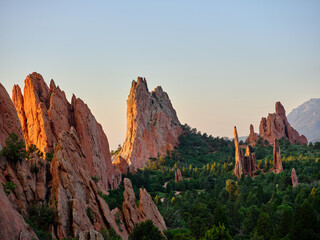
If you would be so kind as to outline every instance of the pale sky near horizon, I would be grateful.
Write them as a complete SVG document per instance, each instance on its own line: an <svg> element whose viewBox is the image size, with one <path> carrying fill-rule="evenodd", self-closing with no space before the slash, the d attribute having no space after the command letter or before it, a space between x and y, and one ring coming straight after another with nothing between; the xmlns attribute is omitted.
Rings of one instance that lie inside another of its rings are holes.
<svg viewBox="0 0 320 240"><path fill-rule="evenodd" d="M233 137L233 126L236 125L240 136L248 135L249 125L253 124L257 133L261 117L274 111L275 102L280 100L288 113L294 108L311 98L320 98L320 1L280 0L258 1L254 0L194 1L181 0L177 1L51 1L10 1L0 0L0 81L11 95L13 84L19 84L22 88L25 77L32 72L41 73L48 85L52 78L66 93L69 102L73 93L87 103L89 107L106 132L111 149L124 142L126 127L126 101L131 85L131 81L139 76L146 77L150 91L160 84L168 94L181 122L189 125L214 136L221 136Z"/></svg>

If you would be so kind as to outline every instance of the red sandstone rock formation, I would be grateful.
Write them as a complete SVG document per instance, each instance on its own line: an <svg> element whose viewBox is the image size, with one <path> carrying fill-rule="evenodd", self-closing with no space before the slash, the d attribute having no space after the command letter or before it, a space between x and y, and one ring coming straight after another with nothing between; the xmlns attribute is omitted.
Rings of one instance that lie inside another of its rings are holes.
<svg viewBox="0 0 320 240"><path fill-rule="evenodd" d="M51 194L58 210L58 225L54 232L56 236L60 239L64 238L68 236L80 237L85 233L94 233L93 230L100 230L101 227L106 227L111 226L115 231L126 240L128 236L125 231L120 231L116 223L106 202L99 196L97 186L90 176L89 170L87 167L85 154L83 150L77 133L72 126L70 132L61 132L59 138L56 148L50 171L52 176L52 185Z"/></svg>
<svg viewBox="0 0 320 240"><path fill-rule="evenodd" d="M175 111L166 92L164 92L160 86L150 93L148 89L146 79L139 77L137 81L133 81L129 96L127 102L127 131L125 141L119 155L127 161L129 165L133 165L135 169L143 167L150 157L157 157L165 154L173 149L178 143L178 137L183 132Z"/></svg>
<svg viewBox="0 0 320 240"><path fill-rule="evenodd" d="M250 124L250 133L248 137L245 142L252 146L254 146L256 142L259 138L258 134L254 132L254 128L252 124Z"/></svg>
<svg viewBox="0 0 320 240"><path fill-rule="evenodd" d="M129 166L126 160L124 159L120 156L118 156L118 158L112 162L112 166L113 165L117 167L117 169L119 169L122 174L127 174L129 170Z"/></svg>
<svg viewBox="0 0 320 240"><path fill-rule="evenodd" d="M52 149L54 145L58 140L59 134L64 131L69 131L71 126L74 126L79 137L82 148L86 157L86 161L90 176L94 176L99 178L98 186L103 190L116 188L120 184L121 178L121 173L112 167L108 140L100 124L98 123L88 107L81 99L77 99L74 95L72 98L72 105L67 101L65 93L51 80L49 88L40 74L32 73L26 78L23 97L18 85L14 85L12 96L19 118L22 123L23 134L26 140L27 145L34 144L43 152L47 152Z"/></svg>
<svg viewBox="0 0 320 240"><path fill-rule="evenodd" d="M14 210L2 188L0 188L0 239L20 239L29 240L38 239L31 228L25 222L23 218L18 212Z"/></svg>
<svg viewBox="0 0 320 240"><path fill-rule="evenodd" d="M238 137L236 126L234 128L234 134L235 152L235 165L234 174L238 177L236 178L240 178L242 174L244 174L243 164L244 166L243 159L243 153L239 146L239 142Z"/></svg>
<svg viewBox="0 0 320 240"><path fill-rule="evenodd" d="M287 138L291 143L307 144L308 142L305 136L303 135L300 136L298 132L292 127L291 126L287 120L285 110L281 103L280 102L276 102L275 109L276 107L276 113L270 114L269 114L267 118L262 118L260 123L259 130L259 136L266 140L270 143L274 142L275 139L280 139L283 137Z"/></svg>
<svg viewBox="0 0 320 240"><path fill-rule="evenodd" d="M293 167L291 173L292 185L293 187L297 186L299 183L298 182L298 178L296 174L296 172L294 168Z"/></svg>
<svg viewBox="0 0 320 240"><path fill-rule="evenodd" d="M178 183L178 182L183 180L182 175L180 169L177 169L175 172L175 182Z"/></svg>
<svg viewBox="0 0 320 240"><path fill-rule="evenodd" d="M234 127L234 132L235 152L235 165L234 174L238 177L236 178L240 178L243 173L246 177L249 173L249 175L253 176L254 172L257 170L255 154L251 154L248 146L247 145L245 157L244 155L243 157L243 153L241 149L240 149L237 131L236 127Z"/></svg>
<svg viewBox="0 0 320 240"><path fill-rule="evenodd" d="M154 224L154 225L158 227L160 231L164 231L167 230L165 222L162 216L158 210L150 195L150 194L147 193L146 189L141 189L140 187L140 194L139 209L142 220L143 221L149 220L150 218Z"/></svg>
<svg viewBox="0 0 320 240"><path fill-rule="evenodd" d="M15 108L6 90L0 82L0 145L3 146L5 145L5 141L9 135L13 132L21 139L23 140L22 128Z"/></svg>
<svg viewBox="0 0 320 240"><path fill-rule="evenodd" d="M125 190L123 194L124 198L123 206L122 208L125 221L128 232L132 232L135 224L144 221L148 220L152 220L153 224L158 227L161 232L167 229L164 221L162 216L159 212L150 195L145 189L140 189L140 195L139 208L137 208L135 201L135 196L130 179L124 178L124 184Z"/></svg>
<svg viewBox="0 0 320 240"><path fill-rule="evenodd" d="M274 141L273 154L273 166L274 170L273 170L275 173L279 173L283 171L283 169L281 157L280 148L277 140Z"/></svg>

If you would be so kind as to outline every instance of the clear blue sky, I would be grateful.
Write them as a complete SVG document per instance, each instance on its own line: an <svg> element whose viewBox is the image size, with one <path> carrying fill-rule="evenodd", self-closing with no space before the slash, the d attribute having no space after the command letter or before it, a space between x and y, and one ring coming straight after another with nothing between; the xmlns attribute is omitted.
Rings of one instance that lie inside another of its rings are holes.
<svg viewBox="0 0 320 240"><path fill-rule="evenodd" d="M232 137L234 124L238 127L239 135L247 135L249 131L249 124L253 123L257 132L260 118L274 111L274 103L280 99L288 113L294 108L312 97L319 97L320 91L320 1L271 0L265 1L248 0L222 1L42 1L10 1L0 0L0 80L10 94L14 83L21 85L28 74L35 71L41 73L48 84L51 78L65 91L69 100L73 93L87 103L107 134L112 149L124 141L126 128L126 101L132 80L139 76L146 77L150 90L160 85L167 91L182 123L187 123L201 131L216 136L225 136Z"/></svg>

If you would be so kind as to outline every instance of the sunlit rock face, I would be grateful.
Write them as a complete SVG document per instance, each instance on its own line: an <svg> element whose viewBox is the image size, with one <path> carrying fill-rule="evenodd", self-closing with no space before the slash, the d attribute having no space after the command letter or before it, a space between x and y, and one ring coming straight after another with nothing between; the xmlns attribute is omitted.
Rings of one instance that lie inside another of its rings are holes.
<svg viewBox="0 0 320 240"><path fill-rule="evenodd" d="M22 124L22 131L27 145L34 144L44 153L52 150L57 142L59 134L64 131L69 131L71 127L75 128L82 148L85 155L85 159L90 176L94 176L99 178L98 186L103 190L116 188L120 184L121 178L121 173L112 167L108 140L100 124L98 123L88 107L82 100L73 96L71 103L69 103L64 92L51 80L49 88L40 74L36 73L32 73L25 79L24 95L22 95L20 87L16 84L13 89L12 98L20 120Z"/></svg>
<svg viewBox="0 0 320 240"><path fill-rule="evenodd" d="M238 137L237 129L238 128L234 127L234 133L235 153L235 163L234 174L238 177L236 178L241 178L241 175L247 176L248 175L253 176L255 171L257 170L256 159L255 155L254 153L250 153L249 147L247 144L245 156L243 153L241 149L240 148Z"/></svg>
<svg viewBox="0 0 320 240"><path fill-rule="evenodd" d="M283 137L287 138L291 143L307 144L308 142L305 136L303 135L300 136L298 132L290 125L287 119L285 110L281 103L280 102L276 102L275 106L276 112L272 114L269 113L267 118L262 118L260 123L259 130L259 136L267 141L272 144L273 143L275 139L280 139Z"/></svg>
<svg viewBox="0 0 320 240"><path fill-rule="evenodd" d="M150 157L155 158L159 156L164 155L178 145L178 136L182 133L182 129L176 113L166 92L163 91L161 87L157 87L154 91L149 92L145 78L138 77L137 81L133 81L129 96L127 102L127 129L126 138L119 155L127 161L129 165L137 169L143 167Z"/></svg>

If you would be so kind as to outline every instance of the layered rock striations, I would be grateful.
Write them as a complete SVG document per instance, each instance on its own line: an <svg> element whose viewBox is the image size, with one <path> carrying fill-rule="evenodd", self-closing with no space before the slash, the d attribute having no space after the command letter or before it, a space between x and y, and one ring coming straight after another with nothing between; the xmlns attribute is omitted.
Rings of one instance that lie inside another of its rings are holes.
<svg viewBox="0 0 320 240"><path fill-rule="evenodd" d="M236 127L234 127L234 132L235 152L235 165L234 174L238 177L236 178L241 178L242 174L246 176L249 175L253 176L255 171L257 170L255 154L254 153L250 153L249 147L248 145L246 149L246 153L244 156L242 151L240 148L237 131Z"/></svg>
<svg viewBox="0 0 320 240"><path fill-rule="evenodd" d="M277 140L274 141L273 150L273 169L274 167L273 171L276 173L279 173L283 171L282 161L281 157L280 148Z"/></svg>
<svg viewBox="0 0 320 240"><path fill-rule="evenodd" d="M264 139L268 141L269 143L273 143L275 139L280 139L284 137L288 139L291 143L307 144L308 142L305 136L303 135L300 136L298 132L290 125L287 119L285 110L281 103L280 102L276 102L275 106L276 112L272 114L268 114L268 118L262 118L260 123L259 130L259 136Z"/></svg>
<svg viewBox="0 0 320 240"><path fill-rule="evenodd" d="M182 133L182 129L176 113L166 92L164 92L160 86L150 93L148 89L146 80L144 78L138 77L137 81L133 81L129 96L127 102L127 129L126 138L119 155L127 161L129 165L135 168L142 168L148 160L152 157L154 158L165 154L173 149L178 143L178 136Z"/></svg>
<svg viewBox="0 0 320 240"><path fill-rule="evenodd" d="M65 93L51 80L49 88L39 73L32 73L25 79L24 95L22 95L20 87L16 84L13 89L12 98L22 125L23 134L27 145L34 144L44 153L52 150L55 143L57 143L59 134L64 131L69 131L73 125L79 137L80 143L85 155L85 159L90 176L98 177L101 180L97 183L102 190L106 190L116 188L120 183L121 177L121 173L112 167L108 140L100 124L98 123L88 107L82 100L73 96L70 104L67 100Z"/></svg>
<svg viewBox="0 0 320 240"><path fill-rule="evenodd" d="M151 220L156 227L161 231L167 230L166 225L162 216L158 210L151 197L149 193L144 189L140 188L140 194L139 207L137 207L135 200L135 196L131 182L129 179L125 178L124 183L125 190L123 194L124 200L122 210L123 208L123 212L124 218L128 232L132 232L135 224L141 222L148 220Z"/></svg>

